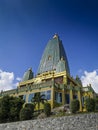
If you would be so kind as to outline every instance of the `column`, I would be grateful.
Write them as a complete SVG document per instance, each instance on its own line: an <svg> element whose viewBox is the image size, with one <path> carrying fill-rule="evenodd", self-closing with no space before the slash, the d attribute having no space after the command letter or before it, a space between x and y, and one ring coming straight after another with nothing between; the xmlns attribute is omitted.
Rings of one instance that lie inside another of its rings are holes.
<svg viewBox="0 0 98 130"><path fill-rule="evenodd" d="M52 82L51 91L51 108L54 108L54 104L55 96L55 87L54 82L54 78L52 78Z"/></svg>
<svg viewBox="0 0 98 130"><path fill-rule="evenodd" d="M65 89L63 87L62 92L62 105L65 105Z"/></svg>
<svg viewBox="0 0 98 130"><path fill-rule="evenodd" d="M82 111L82 104L81 97L80 88L78 91L78 99L80 103L80 111Z"/></svg>
<svg viewBox="0 0 98 130"><path fill-rule="evenodd" d="M55 97L54 85L51 87L51 108L54 108L54 99L55 101L54 97Z"/></svg>
<svg viewBox="0 0 98 130"><path fill-rule="evenodd" d="M67 84L67 76L65 74L63 77L63 83L66 84Z"/></svg>
<svg viewBox="0 0 98 130"><path fill-rule="evenodd" d="M73 99L73 95L72 86L70 86L70 104Z"/></svg>

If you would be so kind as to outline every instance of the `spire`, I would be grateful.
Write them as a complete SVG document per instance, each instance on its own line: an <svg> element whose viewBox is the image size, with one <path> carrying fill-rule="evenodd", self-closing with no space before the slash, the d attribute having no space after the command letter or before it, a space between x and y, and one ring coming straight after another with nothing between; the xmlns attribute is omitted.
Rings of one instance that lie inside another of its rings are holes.
<svg viewBox="0 0 98 130"><path fill-rule="evenodd" d="M33 78L33 75L32 68L29 68L24 74L22 80L22 81L26 81L29 80Z"/></svg>
<svg viewBox="0 0 98 130"><path fill-rule="evenodd" d="M52 71L58 69L56 68L60 68L59 70L61 71L59 72L64 71L65 71L70 74L68 62L67 58L62 42L57 34L55 34L51 40L50 39L45 49L41 59L40 62L40 64L38 70L38 74L48 71ZM63 60L62 63L60 63L61 59ZM62 68L63 66L63 70Z"/></svg>
<svg viewBox="0 0 98 130"><path fill-rule="evenodd" d="M59 38L58 34L56 32L55 35L54 34L53 38Z"/></svg>
<svg viewBox="0 0 98 130"><path fill-rule="evenodd" d="M28 71L32 71L32 67L31 66L28 70Z"/></svg>

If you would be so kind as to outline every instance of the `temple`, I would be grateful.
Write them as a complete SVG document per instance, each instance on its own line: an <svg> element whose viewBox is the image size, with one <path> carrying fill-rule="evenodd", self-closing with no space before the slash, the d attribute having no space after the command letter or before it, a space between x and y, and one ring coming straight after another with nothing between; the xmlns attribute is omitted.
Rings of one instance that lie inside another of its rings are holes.
<svg viewBox="0 0 98 130"><path fill-rule="evenodd" d="M82 83L79 77L77 75L75 79L71 76L68 62L67 56L64 48L62 42L57 34L55 34L52 39L48 42L44 51L41 59L40 62L37 73L35 77L34 76L32 69L33 68L29 68L24 74L22 80L19 84L19 86L15 89L7 91L2 91L0 95L1 97L7 94L14 96L18 96L24 99L26 103L31 102L31 101L34 96L34 94L40 92L40 94L44 94L45 96L45 97L51 105L51 108L56 108L54 107L61 106L66 104L70 104L73 99L78 99L80 103L80 111L82 111L85 109L84 105L84 101L87 97L91 97L93 98L97 95L91 86L92 85L89 85L85 87L83 87Z"/></svg>

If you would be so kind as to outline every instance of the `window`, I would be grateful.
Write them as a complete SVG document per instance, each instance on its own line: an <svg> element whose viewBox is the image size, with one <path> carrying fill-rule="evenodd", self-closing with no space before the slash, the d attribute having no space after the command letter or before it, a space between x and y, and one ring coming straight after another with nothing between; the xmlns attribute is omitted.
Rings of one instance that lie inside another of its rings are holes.
<svg viewBox="0 0 98 130"><path fill-rule="evenodd" d="M48 59L48 60L52 60L50 59L52 58L49 54Z"/></svg>
<svg viewBox="0 0 98 130"><path fill-rule="evenodd" d="M44 98L48 100L52 99L51 98L51 91L49 90L47 91L45 91L41 92L41 95L45 95Z"/></svg>
<svg viewBox="0 0 98 130"><path fill-rule="evenodd" d="M49 91L51 90L47 91L47 100L50 100L51 98L51 91Z"/></svg>
<svg viewBox="0 0 98 130"><path fill-rule="evenodd" d="M26 101L26 95L23 95L23 100Z"/></svg>
<svg viewBox="0 0 98 130"><path fill-rule="evenodd" d="M61 103L62 101L62 93L58 92L55 92L55 99L57 103Z"/></svg>
<svg viewBox="0 0 98 130"><path fill-rule="evenodd" d="M84 106L84 97L82 97L82 106Z"/></svg>
<svg viewBox="0 0 98 130"><path fill-rule="evenodd" d="M65 94L66 105L67 103L68 105L70 101L70 97L69 94Z"/></svg>
<svg viewBox="0 0 98 130"><path fill-rule="evenodd" d="M77 95L73 95L73 99L77 99Z"/></svg>
<svg viewBox="0 0 98 130"><path fill-rule="evenodd" d="M30 95L29 93L28 102L32 102L31 101L34 96L34 93L31 93Z"/></svg>

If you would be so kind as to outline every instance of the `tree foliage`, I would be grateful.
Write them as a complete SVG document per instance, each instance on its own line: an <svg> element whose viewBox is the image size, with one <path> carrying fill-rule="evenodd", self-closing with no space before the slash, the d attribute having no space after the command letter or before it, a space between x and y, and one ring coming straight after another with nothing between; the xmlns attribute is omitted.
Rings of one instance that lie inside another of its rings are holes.
<svg viewBox="0 0 98 130"><path fill-rule="evenodd" d="M95 110L95 100L91 98L87 98L85 102L86 106L86 110L89 112L94 112Z"/></svg>
<svg viewBox="0 0 98 130"><path fill-rule="evenodd" d="M21 108L20 115L20 120L28 120L32 119L34 111L34 104L30 103L26 103L22 109Z"/></svg>
<svg viewBox="0 0 98 130"><path fill-rule="evenodd" d="M72 113L76 113L79 109L80 107L79 100L75 99L71 101L71 106L70 104L71 110Z"/></svg>
<svg viewBox="0 0 98 130"><path fill-rule="evenodd" d="M1 99L0 100L0 122L7 122L8 119L9 121L9 115L10 107L9 103L10 97L9 96L5 96Z"/></svg>
<svg viewBox="0 0 98 130"><path fill-rule="evenodd" d="M98 98L95 98L95 111L98 111Z"/></svg>
<svg viewBox="0 0 98 130"><path fill-rule="evenodd" d="M34 108L35 108L34 104L30 103L26 103L25 106L26 108L30 108L32 112L33 114L34 112Z"/></svg>
<svg viewBox="0 0 98 130"><path fill-rule="evenodd" d="M40 103L44 104L46 102L44 101L48 101L45 99L45 95L43 94L42 96L40 92L36 93L35 94L31 101L36 107L37 104L38 108L38 113L40 109Z"/></svg>
<svg viewBox="0 0 98 130"><path fill-rule="evenodd" d="M19 120L19 113L21 109L23 104L24 104L24 101L21 99L17 97L14 97L6 95L7 96L2 97L0 100L0 122L4 122L17 121Z"/></svg>
<svg viewBox="0 0 98 130"><path fill-rule="evenodd" d="M21 109L20 114L20 120L28 120L32 119L32 110L30 108L26 107L25 107Z"/></svg>
<svg viewBox="0 0 98 130"><path fill-rule="evenodd" d="M44 105L44 113L47 115L45 116L50 116L51 112L51 106L47 101Z"/></svg>
<svg viewBox="0 0 98 130"><path fill-rule="evenodd" d="M12 100L9 101L10 105L10 120L13 121L19 120L19 113L21 109L23 104L24 104L24 102L21 98L13 97Z"/></svg>

